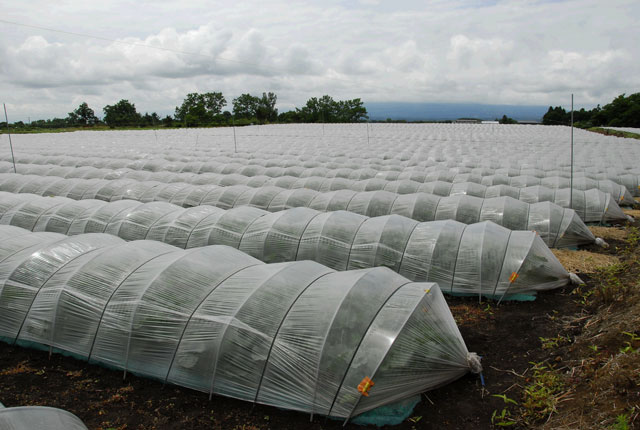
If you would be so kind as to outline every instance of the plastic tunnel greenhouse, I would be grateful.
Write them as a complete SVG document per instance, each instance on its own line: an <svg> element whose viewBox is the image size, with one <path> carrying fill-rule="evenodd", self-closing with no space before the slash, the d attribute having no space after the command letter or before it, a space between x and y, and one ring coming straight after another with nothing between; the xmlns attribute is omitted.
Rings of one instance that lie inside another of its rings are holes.
<svg viewBox="0 0 640 430"><path fill-rule="evenodd" d="M15 193L31 193L46 196L61 196L76 199L96 199L110 201L129 199L143 202L164 201L187 207L210 205L225 209L243 206L251 206L274 212L296 207L306 207L325 212L344 210L371 217L398 214L418 221L453 220L468 224L484 221L492 221L511 230L535 230L547 245L553 247L567 247L593 243L597 240L575 211L547 202L529 204L506 196L487 199L464 195L443 197L422 193L400 195L385 191L360 192L344 190L323 193L306 189L287 190L276 187L253 188L240 185L227 187L196 185L181 183L142 182L134 180L67 179L15 174L0 174L0 190Z"/></svg>
<svg viewBox="0 0 640 430"><path fill-rule="evenodd" d="M0 429L5 430L87 430L87 428L78 417L64 410L54 408L38 406L30 406L3 408L0 404Z"/></svg>
<svg viewBox="0 0 640 430"><path fill-rule="evenodd" d="M282 167L282 155L260 160L245 158L239 154L232 154L228 157L208 153L207 156L216 155L216 159L200 161L200 157L193 157L193 161L184 162L165 158L152 158L147 155L139 155L137 159L123 158L114 158L111 153L106 160L99 155L94 157L81 157L65 155L54 156L32 155L27 154L18 157L19 163L54 164L76 168L95 166L130 169L153 172L216 173L227 175L237 174L250 177L263 176L274 178L289 176L300 178L318 177L327 178L339 178L359 180L376 178L391 181L407 179L419 182L443 181L448 182L473 182L485 184L498 179L499 183L521 183L525 181L534 181L531 185L545 184L545 179L550 179L550 186L560 178L568 180L570 173L568 166L559 167L552 165L546 168L524 167L494 168L490 167L474 168L460 166L459 162L445 164L422 162L395 165L375 164L362 168L356 157L350 157L342 162L331 161L331 157L318 164L292 160ZM640 195L640 171L636 170L630 171L611 169L575 168L575 178L588 182L588 188L598 188L605 192L611 192L615 198L622 194L627 200L633 195ZM182 155L180 159L191 159ZM5 165L0 170L7 170ZM6 162L11 160L5 156Z"/></svg>
<svg viewBox="0 0 640 430"><path fill-rule="evenodd" d="M90 167L74 167L47 165L19 165L20 174L44 176L55 176L65 178L100 179L130 179L142 181L153 181L169 183L181 182L199 185L218 185L222 186L241 185L252 187L274 186L286 189L295 189L302 188L325 192L345 189L355 191L387 191L399 194L426 193L440 196L467 195L484 198L507 196L529 203L549 201L566 208L570 207L575 210L584 222L625 222L627 218L615 201L631 205L635 201L624 198L623 188L613 183L611 192L618 192L614 197L596 188L584 190L573 188L573 202L570 201L568 188L550 188L538 185L527 187L512 187L508 185L485 186L474 182L419 182L407 179L392 181L376 178L361 180L316 177L300 178L287 176L281 177L229 175L207 173L203 174L143 171L127 169L113 170ZM0 172L12 172L14 166L10 163L0 163ZM580 181L576 181L576 186L580 185Z"/></svg>
<svg viewBox="0 0 640 430"><path fill-rule="evenodd" d="M0 224L11 225L34 231L43 231L74 235L85 233L110 233L126 240L152 239L183 248L191 248L212 245L228 245L268 263L302 260L312 260L336 270L349 270L385 266L411 280L437 282L445 293L470 294L501 299L534 294L538 291L560 287L570 282L570 276L537 234L529 231L510 231L491 222L466 225L452 220L421 223L398 215L371 218L346 211L320 212L306 208L295 208L273 213L247 206L226 210L210 206L199 206L186 209L164 202L142 203L129 199L109 203L98 200L75 200L58 197L42 197L31 194L13 194L0 192Z"/></svg>
<svg viewBox="0 0 640 430"><path fill-rule="evenodd" d="M312 261L265 264L237 250L220 245L183 250L157 241L126 241L111 235L94 233L69 237L55 233L32 233L14 226L0 226L0 336L6 341L58 351L148 377L213 394L347 420L366 411L442 385L480 367L477 356L469 353L437 284L414 283L385 268L337 272Z"/></svg>

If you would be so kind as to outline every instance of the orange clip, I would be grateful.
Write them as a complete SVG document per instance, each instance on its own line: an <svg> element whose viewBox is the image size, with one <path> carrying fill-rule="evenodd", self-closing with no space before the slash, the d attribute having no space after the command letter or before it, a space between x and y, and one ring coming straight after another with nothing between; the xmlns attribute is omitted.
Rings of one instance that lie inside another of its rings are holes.
<svg viewBox="0 0 640 430"><path fill-rule="evenodd" d="M512 272L512 273L509 279L511 283L515 282L515 281L518 277L519 276L516 272Z"/></svg>
<svg viewBox="0 0 640 430"><path fill-rule="evenodd" d="M360 384L359 384L357 388L360 393L364 396L368 397L369 395L369 391L373 385L375 385L373 381L368 377L364 377Z"/></svg>

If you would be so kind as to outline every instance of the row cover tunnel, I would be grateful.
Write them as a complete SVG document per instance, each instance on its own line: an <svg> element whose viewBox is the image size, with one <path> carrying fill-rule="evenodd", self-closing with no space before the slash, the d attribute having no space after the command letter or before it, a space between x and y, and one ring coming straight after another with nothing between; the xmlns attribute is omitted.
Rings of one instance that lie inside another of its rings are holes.
<svg viewBox="0 0 640 430"><path fill-rule="evenodd" d="M302 260L313 260L335 270L349 270L382 266L390 268L410 280L437 282L444 292L500 298L528 294L565 285L569 282L569 275L537 234L529 231L510 231L491 222L466 225L452 220L421 223L398 215L371 218L346 211L321 212L306 208L295 208L273 213L247 206L226 210L210 206L199 206L186 209L164 202L141 203L133 200L122 200L109 203L98 200L75 200L59 197L42 197L31 194L13 194L0 192L0 224L11 225L34 231L43 231L74 235L86 233L109 233L129 241L145 239L156 240L186 249L214 245L226 245L240 250L266 263Z"/></svg>
<svg viewBox="0 0 640 430"><path fill-rule="evenodd" d="M525 187L513 186L503 184L487 186L473 182L419 182L408 179L392 181L376 178L361 180L316 177L300 178L289 176L273 178L266 176L247 176L232 174L152 172L150 171L125 169L113 170L90 167L72 167L45 165L20 165L19 172L24 175L53 176L65 178L100 179L132 179L140 181L154 181L168 183L182 182L198 185L217 185L222 186L245 185L251 187L273 186L288 189L304 188L322 192L341 190L364 191L374 191L383 190L399 194L426 193L440 196L467 195L483 198L507 196L529 203L549 201L562 207L574 209L585 222L612 222L625 221L626 217L616 202L625 205L632 205L635 201L625 198L625 189L609 180L607 184L611 186L607 193L596 188L586 189L587 181L575 180L572 197L569 188L550 188L538 185ZM14 171L11 163L0 164L0 172L8 173Z"/></svg>
<svg viewBox="0 0 640 430"><path fill-rule="evenodd" d="M492 169L484 169L477 173L460 173L458 169L424 168L409 169L401 172L393 171L382 172L371 169L329 169L325 167L306 168L297 166L287 168L254 166L249 165L220 163L215 161L185 163L169 162L164 160L148 159L135 160L107 158L102 163L93 158L64 156L51 159L35 159L33 164L20 164L20 173L28 173L32 165L36 165L81 168L89 167L111 169L127 169L160 173L180 173L234 175L248 177L265 176L271 179L286 177L301 179L310 178L329 178L350 179L356 181L375 179L386 181L410 180L419 183L439 181L448 182L470 182L486 185L508 185L516 187L524 187L534 185L540 185L552 188L568 188L571 182L569 176L557 171L536 171L516 176L508 175L514 172L494 173ZM610 175L606 174L592 175L586 172L577 172L573 181L573 187L582 190L594 188L612 194L617 201L632 201L632 195L640 195L639 174L630 174ZM13 166L8 160L0 166L0 171L12 171Z"/></svg>
<svg viewBox="0 0 640 430"><path fill-rule="evenodd" d="M179 183L142 182L133 180L69 179L13 174L0 174L0 190L15 193L29 193L47 196L59 196L77 199L97 199L107 201L130 199L144 202L165 201L186 207L208 205L226 209L242 206L251 206L272 212L276 212L296 207L306 207L325 212L344 210L371 217L397 214L420 222L451 219L467 224L485 221L492 221L511 230L535 230L547 245L553 247L566 247L594 243L596 239L574 210L561 207L550 202L530 204L506 196L486 199L465 195L444 197L421 193L401 195L385 191L360 192L344 190L323 193L306 189L288 190L276 187L253 188L241 185L225 187Z"/></svg>
<svg viewBox="0 0 640 430"><path fill-rule="evenodd" d="M311 261L266 264L227 246L210 246L184 250L156 241L127 242L115 236L97 233L71 236L45 232L33 233L15 226L0 226L0 338L9 342L44 347L148 377L209 393L300 411L346 419L385 404L437 387L479 368L479 361L468 351L438 285L412 282L388 269L378 268L338 272Z"/></svg>

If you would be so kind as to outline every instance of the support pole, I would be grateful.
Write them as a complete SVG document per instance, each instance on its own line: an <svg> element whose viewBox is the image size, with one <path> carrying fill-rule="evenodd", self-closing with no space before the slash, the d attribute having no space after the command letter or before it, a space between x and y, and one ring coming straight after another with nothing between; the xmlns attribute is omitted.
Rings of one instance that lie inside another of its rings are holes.
<svg viewBox="0 0 640 430"><path fill-rule="evenodd" d="M234 152L237 153L237 146L236 133L235 124L233 127L234 143Z"/></svg>
<svg viewBox="0 0 640 430"><path fill-rule="evenodd" d="M4 110L6 123L7 129L12 158L13 165L14 169L14 173L17 173L13 148L12 143L10 131L8 117L5 103L3 103Z"/></svg>
<svg viewBox="0 0 640 430"><path fill-rule="evenodd" d="M235 124L235 120L233 116L232 117L232 123L234 142L234 153L237 153L237 144L236 135Z"/></svg>
<svg viewBox="0 0 640 430"><path fill-rule="evenodd" d="M573 188L574 166L574 135L573 131L574 109L574 97L571 93L571 163L570 186L570 208L573 208L572 202L573 198Z"/></svg>
<svg viewBox="0 0 640 430"><path fill-rule="evenodd" d="M369 124L367 121L366 125L367 129L367 144L370 145L369 128Z"/></svg>

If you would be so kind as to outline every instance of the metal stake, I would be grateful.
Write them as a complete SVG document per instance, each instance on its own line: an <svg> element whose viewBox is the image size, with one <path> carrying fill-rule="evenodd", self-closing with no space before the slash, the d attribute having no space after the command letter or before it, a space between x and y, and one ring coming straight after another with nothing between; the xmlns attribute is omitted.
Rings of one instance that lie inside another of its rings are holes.
<svg viewBox="0 0 640 430"><path fill-rule="evenodd" d="M572 204L573 188L574 164L574 135L573 131L574 109L574 97L571 93L571 163L570 186L570 208L573 208Z"/></svg>
<svg viewBox="0 0 640 430"><path fill-rule="evenodd" d="M236 131L235 126L233 126L234 143L234 152L237 153L237 148Z"/></svg>
<svg viewBox="0 0 640 430"><path fill-rule="evenodd" d="M13 150L11 137L8 119L6 107L6 103L3 103L4 110L8 135L10 146L13 164L14 169L14 173L17 173L14 155L14 151Z"/></svg>

